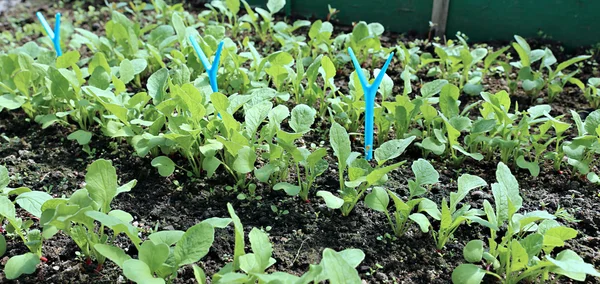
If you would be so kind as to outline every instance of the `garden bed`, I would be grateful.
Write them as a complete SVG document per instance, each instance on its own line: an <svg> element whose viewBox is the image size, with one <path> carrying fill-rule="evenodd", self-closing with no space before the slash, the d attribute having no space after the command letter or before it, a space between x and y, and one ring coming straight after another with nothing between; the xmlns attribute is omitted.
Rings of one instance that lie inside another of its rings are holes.
<svg viewBox="0 0 600 284"><path fill-rule="evenodd" d="M112 209L127 211L134 219L132 223L144 240L155 230L185 230L211 217L229 218L227 203L232 204L247 234L255 227L266 233L273 245L273 258L277 261L266 272L282 271L299 276L310 270L309 264L318 264L326 247L337 251L352 248L364 251L365 258L356 268L361 279L369 283L451 283L454 269L465 262L462 250L470 240L483 240L487 245L490 230L474 222L460 226L442 249L437 249L435 240L412 222L403 236L395 236L384 214L367 207L361 199L348 216L329 208L321 197L314 195L318 191L327 191L337 195L340 188L337 160L329 137L333 119L348 128L339 112L331 110L324 116L314 115L315 120L295 145L309 147L312 143L326 149L329 168L317 177L309 192L308 202L275 189L271 182L259 182L253 171L243 175L246 188L235 182L231 174L221 166L211 178L203 170L199 176L193 174L182 151L173 151L163 156L159 150L139 156L139 145L132 146L131 138L112 138L105 136L106 128L91 120L86 131L93 135L89 143L80 143L67 136L81 129L73 117L67 116L46 127L34 122L27 110L0 111L0 165L5 165L11 177L9 187L16 188L23 186L50 194L54 198L67 198L79 189L86 188L86 171L93 162L103 158L113 163L121 185L134 179L138 182L129 192L121 193L111 204ZM571 249L594 267L600 267L600 186L587 179L584 172L563 162L559 170L555 169L551 160L539 160L539 175L533 176L527 168L518 167L512 156L508 165L517 182L522 201L521 213L545 210L564 226L575 229L578 235L547 255L554 257L561 251ZM462 155L458 161L447 149L443 154L423 156L425 149L414 144L424 140L427 125L414 119L409 127L422 133L399 157L393 157L386 165L403 160L407 163L389 172L384 186L405 200L410 195L408 181L415 178L410 166L423 157L439 172L439 180L428 186L426 197L438 205L458 189L457 180L465 173L482 178L487 184L469 192L462 203L481 210L484 200L495 205L495 196L490 185L497 182L496 169L501 160L499 152L480 153L487 157L479 161ZM15 283L111 283L127 281L122 269L109 259L100 267L95 259L88 261L71 237L62 232L43 242L42 255L45 259L33 273L19 277ZM572 125L562 135L567 142L581 135L573 121L571 109L579 111L584 121L596 109L580 88L570 84L560 90L553 101L549 101L547 88L541 88L537 97L523 90L522 82L517 79L520 70L512 70L511 74L491 73L478 83L485 92L495 94L504 90L510 92L510 101L522 111L537 105L549 105L548 116ZM215 230L214 241L209 251L197 264L209 277L234 260L236 239L234 225ZM365 69L380 68L389 52L399 43L420 48L420 53L437 54L431 43L387 33L378 35L382 47L376 52L369 52L363 65ZM349 86L353 63L338 54L345 54L345 49L330 53L336 67L333 83L341 94L353 94L360 85ZM425 84L444 78L458 85L466 84L450 74L429 76L432 63L413 72L414 79L409 82L412 91L406 96L416 100ZM281 43L271 39L262 43L256 30L243 31L235 38L228 27L227 35L240 44L246 36L256 41L257 51L265 57L281 49ZM396 58L386 72L394 84L386 101L393 101L393 96L402 95L407 86L401 77L409 64ZM577 79L587 83L589 78L599 77L597 52L578 66L570 66L571 71L578 70ZM2 268L10 258L30 251L21 239L12 235L7 240L7 250L0 262ZM147 82L159 68L143 73L126 86L131 94L149 90ZM549 48L559 64L575 56L562 53L559 45L530 41L531 50ZM167 157L178 167L163 177L158 173L153 161L158 155ZM124 234L115 238L113 245L122 249L134 259L138 256L137 248ZM219 84L223 93L236 88L237 73L220 74ZM349 128L352 151L363 153L362 122L356 132ZM190 265L180 268L173 283L193 283L194 271ZM286 88L291 94L289 101L274 97L266 101L293 108L303 103L294 100L293 88ZM73 18L82 21L87 17L110 17L106 9L99 12L76 12ZM158 51L168 64L180 59L173 51L182 44L178 41L169 52ZM460 109L483 98L465 94L460 87ZM517 53L512 49L499 56L497 62L519 61ZM14 48L40 36L17 28L14 32L24 32L23 37ZM287 117L281 124L281 129L290 133L299 128ZM489 47L488 55L504 46L499 44L477 45L470 43L472 49ZM141 21L153 22L155 11L140 11ZM95 54L81 44L81 64ZM463 115L474 121L481 116L476 106ZM277 79L264 77L265 87L280 88ZM252 167L259 169L270 161L264 157L252 162ZM402 137L392 131L382 140L407 139L409 133ZM480 61L467 76L471 80L484 66ZM279 181L292 183L297 180L297 171L291 170L288 178ZM245 109L230 115L243 123ZM307 35L309 26L293 31L293 35ZM32 215L17 206L17 216L27 218ZM309 107L319 110L326 101L325 97ZM188 63L194 75L205 73L195 70L200 64ZM328 83L319 76L315 84L321 88ZM337 36L338 30L351 34L352 27L335 28ZM586 283L600 283L599 279L588 275ZM174 15L178 10L163 10L159 15ZM537 64L533 69L539 69L542 77L549 73ZM187 45L185 55L194 56L193 49ZM599 172L595 161L589 167L591 172ZM248 191L249 183L257 185L255 192ZM433 231L440 225L430 217ZM197 10L183 21L197 18ZM173 72L182 65L167 65ZM532 126L531 134L537 134L540 128ZM264 116L259 123L260 127L266 127ZM570 279L562 277L559 282L570 283ZM4 274L0 273L0 281L7 281ZM324 51L311 46L316 54ZM103 27L95 33L105 35ZM117 56L109 60L112 68ZM549 130L547 135L556 135L555 130ZM558 151L550 145L547 152ZM166 124L161 131L171 131ZM149 58L150 65L160 66ZM377 103L384 104L378 94ZM484 281L494 281L490 275ZM240 67L253 68L247 63ZM293 84L284 80L283 86ZM514 88L506 80L513 80ZM32 19L21 19L22 24ZM276 34L270 29L266 34ZM41 228L38 222L33 228Z"/></svg>

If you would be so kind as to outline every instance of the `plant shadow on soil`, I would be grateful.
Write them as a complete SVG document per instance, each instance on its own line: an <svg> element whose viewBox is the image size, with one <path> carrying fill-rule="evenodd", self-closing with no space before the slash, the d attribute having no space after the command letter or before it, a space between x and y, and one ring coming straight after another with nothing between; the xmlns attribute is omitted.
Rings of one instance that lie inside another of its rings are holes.
<svg viewBox="0 0 600 284"><path fill-rule="evenodd" d="M436 251L433 238L413 226L406 235L394 240L382 236L390 231L384 215L365 208L361 201L350 216L343 218L339 212L327 209L323 203L313 197L309 204L270 190L260 184L258 191L263 200L237 200L235 193L225 190L229 176L221 175L211 179L188 178L182 172L168 178L161 178L150 164L150 159L132 156L134 151L125 142L116 144L101 136L95 135L91 147L96 150L92 158L75 143L64 138L73 130L60 126L52 126L42 130L37 124L26 122L25 114L18 112L10 113L2 112L0 116L0 134L10 140L3 139L0 145L0 164L6 165L14 179L10 186L27 186L34 190L49 190L53 196L69 195L84 185L85 168L95 159L103 158L113 161L122 184L136 178L139 183L131 192L117 196L112 207L130 212L135 218L135 225L146 231L159 223L159 230L172 229L184 230L206 218L215 217L228 217L226 204L231 201L248 234L252 227L267 229L274 246L275 269L300 274L308 270L308 263L318 263L323 249L327 247L339 250L346 248L359 248L365 252L366 258L358 268L362 278L371 283L449 283L452 270L462 262L462 249L467 240L486 238L488 232L477 225L460 227L453 240L440 252ZM600 241L599 232L600 220L598 187L570 176L568 172L559 175L549 166L543 168L539 177L534 178L522 170L512 169L520 183L524 202L523 211L545 209L553 213L560 207L568 209L580 222L568 224L579 231L579 236L564 247L577 251L587 262L600 267ZM44 255L48 260L32 275L22 277L15 283L36 283L42 280L47 283L112 283L123 280L120 269L108 261L100 272L94 271L95 265L87 265L77 257L77 245L61 233L44 243ZM456 189L456 179L463 173L478 175L491 184L495 179L495 161L485 162L466 161L459 167L445 164L433 158L432 163L440 173L440 183L432 187L428 197L437 203ZM209 253L200 263L210 276L232 259L234 242L233 227L216 230L215 242ZM411 146L403 158L409 160L405 167L391 173L388 187L403 196L407 193L406 180L413 176L408 165L421 155L420 150ZM316 181L315 190L335 191L338 184L334 168ZM474 192L465 200L480 209L484 198L493 202L490 188L486 187ZM9 239L7 257L26 252L26 247L18 241ZM180 273L176 283L193 283L193 271L187 266ZM124 238L119 238L117 244L135 256L135 248ZM271 209L271 204L288 211L288 215L278 216ZM587 278L588 283L600 283L597 279Z"/></svg>

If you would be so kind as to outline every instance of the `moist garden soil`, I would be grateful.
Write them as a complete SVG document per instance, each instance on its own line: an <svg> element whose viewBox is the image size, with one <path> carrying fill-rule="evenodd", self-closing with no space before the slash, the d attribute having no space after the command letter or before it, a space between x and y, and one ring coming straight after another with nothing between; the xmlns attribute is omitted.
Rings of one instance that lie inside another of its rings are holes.
<svg viewBox="0 0 600 284"><path fill-rule="evenodd" d="M463 262L462 247L471 239L485 240L488 232L477 225L460 227L443 251L437 251L432 237L413 226L406 235L399 238L387 235L390 230L384 214L367 209L361 201L350 215L343 218L339 212L328 209L321 200L314 198L314 191L325 190L335 192L339 184L334 160L329 161L332 168L316 180L309 203L270 190L265 184L258 184L257 195L263 198L236 199L238 192L229 189L230 177L223 172L210 179L188 177L183 170L168 178L160 177L150 163L151 157L137 157L134 150L123 141L105 138L96 131L91 143L91 154L85 152L78 144L65 138L76 129L57 124L43 129L21 112L1 112L0 117L0 163L7 167L12 178L11 187L27 186L33 190L47 191L55 197L66 196L83 187L86 168L92 161L102 158L113 162L122 183L136 178L138 182L131 192L122 194L113 201L113 208L127 211L135 217L134 224L144 231L145 238L151 230L184 230L209 217L228 217L227 202L232 203L247 233L255 226L267 231L274 246L273 257L278 261L270 270L285 271L299 275L307 271L310 263L318 263L325 247L334 249L357 248L363 250L367 257L357 269L366 283L450 283L452 270ZM561 220L580 233L565 245L596 267L600 267L600 188L566 170L558 172L546 163L537 177L532 177L527 171L512 167L524 199L522 211L547 210L552 214L562 207L578 221ZM127 282L119 268L108 260L102 268L79 257L77 245L61 232L44 243L43 256L48 259L32 274L11 282L0 276L0 283L104 283ZM465 173L480 176L490 184L494 182L497 160L477 162L471 159L456 165L443 158L429 156L429 160L440 173L440 183L432 187L428 197L437 203L456 189L456 178ZM199 264L211 276L233 258L234 234L232 226L216 230L214 245ZM411 146L401 158L407 160L405 166L391 173L387 188L407 197L407 179L413 178L409 165L423 155L418 147ZM553 116L564 114L569 117L569 110L589 110L589 106L578 89L567 87L552 105ZM470 194L465 200L479 209L485 198L493 203L491 188L485 187ZM12 256L26 252L27 248L19 241L8 239L8 252L0 261L2 265ZM392 63L388 72L397 86L393 93L401 93L400 66ZM484 89L494 92L507 88L503 79L490 77ZM337 86L345 89L352 69L350 64L335 77ZM195 283L191 267L181 270L176 283ZM522 93L512 97L522 110L532 105L531 100ZM136 255L135 247L125 238L119 238L117 244L132 256ZM306 142L318 143L328 135L314 131L313 135L305 138ZM599 76L585 67L579 77ZM558 45L550 45L559 60L563 60ZM385 33L389 43L395 43L399 36ZM289 214L277 214L271 209L273 204L281 211L287 210ZM478 98L461 97L464 106ZM318 129L328 129L327 122L317 121ZM355 140L352 145L360 152L361 141ZM599 279L587 277L587 283L600 283ZM174 157L176 163L183 165L187 163ZM534 46L548 43L542 42L530 43ZM561 283L571 283L566 279L561 279Z"/></svg>

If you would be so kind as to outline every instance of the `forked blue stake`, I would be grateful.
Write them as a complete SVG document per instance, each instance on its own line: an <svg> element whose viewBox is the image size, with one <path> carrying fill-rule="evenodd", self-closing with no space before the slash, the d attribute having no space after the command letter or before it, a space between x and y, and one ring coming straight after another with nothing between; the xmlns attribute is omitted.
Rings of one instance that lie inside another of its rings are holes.
<svg viewBox="0 0 600 284"><path fill-rule="evenodd" d="M354 65L361 85L364 93L366 106L365 107L365 152L366 160L370 161L372 159L373 145L373 135L374 113L375 96L387 69L393 57L394 53L392 52L389 56L383 67L380 71L374 82L370 85L368 82L362 71L362 69L355 56L351 48L349 46L348 51Z"/></svg>
<svg viewBox="0 0 600 284"><path fill-rule="evenodd" d="M206 70L208 75L211 88L213 92L218 92L217 78L217 74L219 63L224 42L222 41L219 43L212 66L209 62L207 58L202 50L193 36L189 36L189 39L194 49L198 55L200 59L202 64Z"/></svg>
<svg viewBox="0 0 600 284"><path fill-rule="evenodd" d="M46 32L48 36L51 40L53 44L57 57L62 55L62 50L60 46L60 34L61 14L57 13L55 17L55 23L54 30L51 29L48 23L45 18L41 13L42 12L37 12L36 14L38 18Z"/></svg>

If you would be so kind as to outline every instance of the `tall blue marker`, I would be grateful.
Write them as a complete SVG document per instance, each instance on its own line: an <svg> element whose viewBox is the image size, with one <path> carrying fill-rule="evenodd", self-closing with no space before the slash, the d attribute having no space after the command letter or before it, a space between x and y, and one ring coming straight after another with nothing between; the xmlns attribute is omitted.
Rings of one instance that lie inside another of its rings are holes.
<svg viewBox="0 0 600 284"><path fill-rule="evenodd" d="M208 75L211 88L213 92L218 92L217 77L217 73L221 54L223 47L224 43L222 40L219 44L216 52L214 61L213 61L212 65L209 63L207 58L202 50L193 36L189 36L189 39L194 49L198 55L200 59L202 64L206 70Z"/></svg>
<svg viewBox="0 0 600 284"><path fill-rule="evenodd" d="M373 135L374 113L375 96L387 69L393 57L394 53L392 52L372 84L369 84L362 71L362 69L355 56L351 48L349 46L348 51L356 70L361 85L363 89L366 104L365 109L365 156L368 161L372 159L373 145Z"/></svg>
<svg viewBox="0 0 600 284"><path fill-rule="evenodd" d="M62 55L62 50L60 46L60 34L61 14L57 13L55 17L55 23L54 30L51 29L48 23L45 18L41 13L42 12L37 12L36 14L48 36L51 40L53 44L57 57Z"/></svg>

